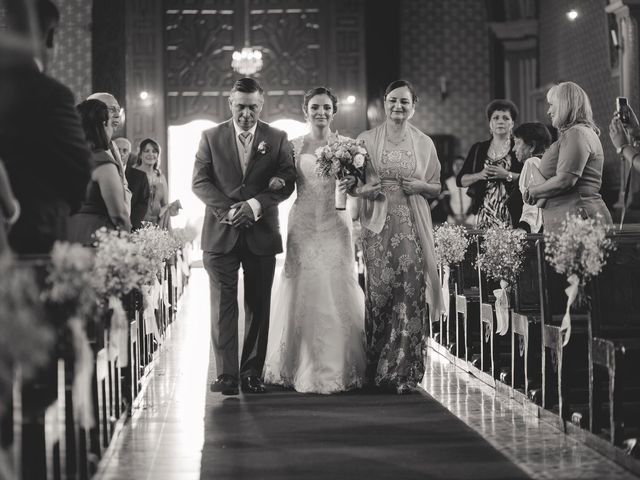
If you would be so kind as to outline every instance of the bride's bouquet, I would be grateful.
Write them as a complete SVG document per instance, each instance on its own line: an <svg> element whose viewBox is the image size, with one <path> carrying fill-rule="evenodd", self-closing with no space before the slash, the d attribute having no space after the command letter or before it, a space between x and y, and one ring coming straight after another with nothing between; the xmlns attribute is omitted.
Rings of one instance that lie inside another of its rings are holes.
<svg viewBox="0 0 640 480"><path fill-rule="evenodd" d="M316 159L316 172L319 177L327 178L334 177L338 179L344 178L345 176L352 175L364 182L365 180L365 167L370 158L368 153L364 147L364 141L341 136L336 133L334 137L330 139L326 146L320 147L315 151ZM336 209L344 210L346 207L346 192L343 191L336 187Z"/></svg>

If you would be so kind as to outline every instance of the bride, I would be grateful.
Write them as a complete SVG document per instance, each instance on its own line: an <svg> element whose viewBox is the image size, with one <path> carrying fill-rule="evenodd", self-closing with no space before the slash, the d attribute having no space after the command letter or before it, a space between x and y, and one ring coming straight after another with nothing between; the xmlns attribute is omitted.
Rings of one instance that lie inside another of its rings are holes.
<svg viewBox="0 0 640 480"><path fill-rule="evenodd" d="M312 130L309 134L292 140L298 177L296 183L297 197L289 214L286 259L272 302L271 323L264 374L265 382L292 387L297 391L328 394L361 387L366 363L364 340L364 295L357 281L352 240L352 221L347 211L334 209L335 180L318 177L315 172L315 149L326 145L331 134L330 123L337 110L337 99L326 87L316 87L304 95L303 112ZM340 187L349 188L356 179L347 178L340 181Z"/></svg>

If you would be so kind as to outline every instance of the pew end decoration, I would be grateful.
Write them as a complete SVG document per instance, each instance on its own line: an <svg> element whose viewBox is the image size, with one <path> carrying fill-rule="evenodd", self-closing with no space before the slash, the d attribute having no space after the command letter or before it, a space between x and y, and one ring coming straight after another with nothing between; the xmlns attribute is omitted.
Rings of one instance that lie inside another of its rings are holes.
<svg viewBox="0 0 640 480"><path fill-rule="evenodd" d="M490 279L500 283L500 288L492 291L496 298L495 307L497 324L496 331L499 335L505 335L509 328L509 298L511 287L515 282L523 267L526 232L506 226L492 226L485 231L484 238L476 263L477 267Z"/></svg>
<svg viewBox="0 0 640 480"><path fill-rule="evenodd" d="M589 300L585 288L590 279L600 273L605 265L609 254L615 249L615 245L611 239L607 238L607 233L611 228L601 223L600 217L584 219L576 215L567 214L567 217L557 231L545 232L544 236L545 244L545 259L554 269L558 273L565 276L569 285L565 290L567 297L567 305L561 326L564 337L563 346L568 344L571 332L570 308L577 301L576 306L587 304Z"/></svg>
<svg viewBox="0 0 640 480"><path fill-rule="evenodd" d="M454 225L445 223L435 229L434 234L436 260L440 270L441 284L445 308L444 315L447 319L449 315L449 295L450 297L449 285L450 269L452 265L457 265L463 261L471 241L466 232L465 228L459 225Z"/></svg>
<svg viewBox="0 0 640 480"><path fill-rule="evenodd" d="M53 328L45 321L43 304L35 274L31 267L22 265L8 256L0 257L0 307L0 361L0 415L4 414L6 406L10 404L14 379L18 369L22 380L29 379L37 368L49 361L52 354L55 335Z"/></svg>

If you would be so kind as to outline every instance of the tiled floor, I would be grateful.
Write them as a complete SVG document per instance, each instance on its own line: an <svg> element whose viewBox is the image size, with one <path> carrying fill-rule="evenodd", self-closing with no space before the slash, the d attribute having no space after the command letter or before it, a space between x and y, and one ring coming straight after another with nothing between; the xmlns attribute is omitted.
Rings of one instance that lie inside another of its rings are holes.
<svg viewBox="0 0 640 480"><path fill-rule="evenodd" d="M171 339L164 344L162 355L147 389L143 404L125 427L102 464L97 478L101 480L195 480L199 478L204 424L204 401L207 394L206 382L209 348L208 315L208 283L204 269L194 269L191 281L183 300ZM429 359L424 385L426 391L534 478L547 479L633 479L637 478L592 450L561 433L552 427L525 414L517 403L494 395L493 391L473 377L458 371L442 357L434 353Z"/></svg>

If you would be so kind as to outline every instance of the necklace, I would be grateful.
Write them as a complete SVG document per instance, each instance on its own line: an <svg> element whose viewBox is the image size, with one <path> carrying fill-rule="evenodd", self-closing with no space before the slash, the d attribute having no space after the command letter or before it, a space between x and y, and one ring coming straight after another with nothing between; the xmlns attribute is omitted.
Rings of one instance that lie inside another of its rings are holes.
<svg viewBox="0 0 640 480"><path fill-rule="evenodd" d="M500 159L506 156L510 149L511 145L511 139L507 138L499 148L496 148L493 142L493 139L488 152L488 156L494 159Z"/></svg>

